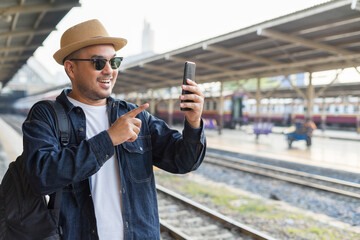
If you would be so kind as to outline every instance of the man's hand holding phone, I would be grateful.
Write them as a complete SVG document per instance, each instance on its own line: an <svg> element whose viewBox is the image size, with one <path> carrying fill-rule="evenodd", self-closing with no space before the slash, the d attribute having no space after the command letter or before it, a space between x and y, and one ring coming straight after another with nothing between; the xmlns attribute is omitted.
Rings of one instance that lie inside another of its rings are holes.
<svg viewBox="0 0 360 240"><path fill-rule="evenodd" d="M182 93L179 98L181 99L180 106L180 110L184 111L187 122L193 127L196 128L200 127L202 111L203 111L204 97L199 87L195 81L195 63L190 62L186 62L185 65L183 81L182 89L183 89Z"/></svg>

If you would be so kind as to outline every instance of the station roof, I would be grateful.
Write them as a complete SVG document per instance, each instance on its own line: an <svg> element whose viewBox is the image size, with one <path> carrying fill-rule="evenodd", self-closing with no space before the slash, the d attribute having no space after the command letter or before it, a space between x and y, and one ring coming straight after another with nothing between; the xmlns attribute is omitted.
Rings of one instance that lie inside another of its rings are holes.
<svg viewBox="0 0 360 240"><path fill-rule="evenodd" d="M326 84L314 85L315 94L314 98L321 97L328 98L332 98L354 96L360 96L360 83L354 83L350 82L348 83L342 83ZM290 98L294 99L299 98L305 98L302 96L306 95L307 86L298 86L298 91L294 91L294 88L290 87L286 87L270 89L261 89L261 95L265 98ZM256 90L248 90L243 94L247 94L251 98L255 98Z"/></svg>
<svg viewBox="0 0 360 240"><path fill-rule="evenodd" d="M196 75L196 82L201 83L220 81L228 81L253 78L286 75L302 72L312 72L358 66L360 65L360 0L334 0L313 7L229 33L200 42L172 51L154 56L121 66L114 92L124 94L132 92L144 92L149 89L153 89L176 86L180 86L185 61L192 61L197 64Z"/></svg>
<svg viewBox="0 0 360 240"><path fill-rule="evenodd" d="M80 6L79 0L0 0L0 80L4 86L9 82L14 75L26 62L28 58L32 56L34 52L43 42L52 31L55 30L55 27L60 21L73 7Z"/></svg>

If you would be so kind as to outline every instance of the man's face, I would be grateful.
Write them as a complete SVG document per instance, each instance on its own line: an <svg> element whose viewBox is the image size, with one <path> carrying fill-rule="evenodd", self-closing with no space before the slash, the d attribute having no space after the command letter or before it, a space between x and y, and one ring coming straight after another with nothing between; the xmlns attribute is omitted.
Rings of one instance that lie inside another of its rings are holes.
<svg viewBox="0 0 360 240"><path fill-rule="evenodd" d="M91 105L102 105L106 104L106 98L110 96L118 74L118 69L112 69L109 60L102 70L96 70L92 61L72 61L66 60L64 65L72 82L72 92L68 95L78 101ZM94 45L82 49L73 54L72 58L83 59L92 59L101 58L110 59L115 56L115 51L112 45Z"/></svg>

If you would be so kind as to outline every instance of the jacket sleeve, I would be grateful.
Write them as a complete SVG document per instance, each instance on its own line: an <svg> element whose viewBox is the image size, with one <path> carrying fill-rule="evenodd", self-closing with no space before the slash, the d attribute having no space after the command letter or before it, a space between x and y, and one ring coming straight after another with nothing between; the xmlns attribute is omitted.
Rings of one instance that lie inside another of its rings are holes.
<svg viewBox="0 0 360 240"><path fill-rule="evenodd" d="M102 132L90 139L81 141L78 145L70 144L65 147L61 147L55 125L55 121L49 110L45 106L40 104L31 111L23 125L23 145L24 147L22 156L25 162L25 167L30 186L36 194L48 194L75 182L79 182L86 179L98 171L103 164L114 154L114 149L110 137L106 131ZM76 136L72 129L71 138Z"/></svg>
<svg viewBox="0 0 360 240"><path fill-rule="evenodd" d="M205 137L203 123L201 123L201 127L197 129L191 127L185 120L184 123L184 128L182 134L176 130L170 128L163 120L159 119L144 111L147 116L151 136L153 155L153 162L155 166L172 173L186 173L197 169L200 165L204 158L206 150L206 139Z"/></svg>

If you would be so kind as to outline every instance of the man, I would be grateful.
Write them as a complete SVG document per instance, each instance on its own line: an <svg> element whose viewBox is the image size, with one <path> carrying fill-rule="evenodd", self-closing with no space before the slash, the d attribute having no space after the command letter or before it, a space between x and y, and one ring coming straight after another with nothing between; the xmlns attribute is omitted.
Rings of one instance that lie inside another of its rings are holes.
<svg viewBox="0 0 360 240"><path fill-rule="evenodd" d="M69 146L61 148L56 132L54 120L46 106L38 105L28 117L23 126L24 140L24 152L26 156L27 173L31 187L39 194L49 194L63 187L63 194L59 224L64 239L106 239L160 239L155 183L152 169L153 165L173 173L186 173L198 168L204 157L206 144L201 117L204 99L203 95L195 82L188 80L189 86L181 86L192 93L179 98L195 102L182 103L181 107L192 108L185 115L183 134L171 129L161 120L144 111L150 104L144 104L138 107L128 102L111 98L112 89L115 83L122 58L116 56L116 52L126 44L126 39L110 37L102 25L98 20L91 20L76 25L63 33L61 40L61 48L54 54L54 58L65 70L72 83L72 89L66 89L56 98L64 107L70 120L72 128Z"/></svg>

